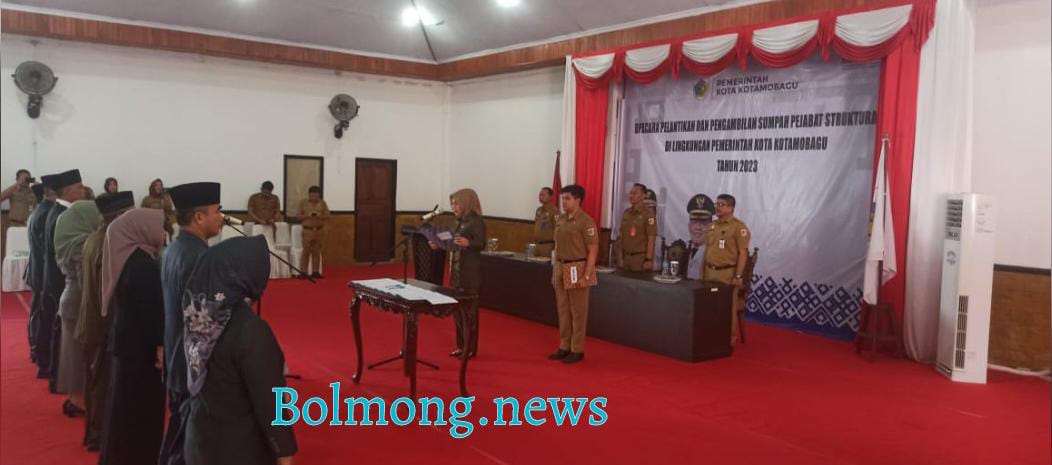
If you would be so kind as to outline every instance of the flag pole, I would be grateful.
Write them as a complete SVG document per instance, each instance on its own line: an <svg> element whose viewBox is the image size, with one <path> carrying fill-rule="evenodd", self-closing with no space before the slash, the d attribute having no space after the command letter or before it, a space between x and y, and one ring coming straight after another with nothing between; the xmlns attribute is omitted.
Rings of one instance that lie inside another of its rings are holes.
<svg viewBox="0 0 1052 465"><path fill-rule="evenodd" d="M883 218L882 224L885 228L887 224L887 213L888 192L886 180L887 176L886 160L888 154L889 137L885 132L882 136L881 160L880 158L882 178L876 181L883 183L881 191L884 198L882 204L884 207L881 212ZM878 265L876 305L878 306L883 303L883 271L884 259L878 260ZM879 233L883 234L883 230Z"/></svg>

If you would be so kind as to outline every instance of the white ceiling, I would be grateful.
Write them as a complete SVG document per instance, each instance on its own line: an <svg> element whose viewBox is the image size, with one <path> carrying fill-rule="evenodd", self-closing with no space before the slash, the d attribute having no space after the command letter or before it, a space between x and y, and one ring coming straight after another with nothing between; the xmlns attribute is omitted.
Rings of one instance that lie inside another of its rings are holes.
<svg viewBox="0 0 1052 465"><path fill-rule="evenodd" d="M7 8L174 28L314 46L345 51L434 62L420 26L409 27L402 25L401 16L411 0L5 0L0 6ZM441 24L424 27L438 62L569 36L583 35L640 23L698 14L708 11L757 2L762 0L522 0L518 6L507 8L498 6L496 0L415 0L417 5L428 10Z"/></svg>

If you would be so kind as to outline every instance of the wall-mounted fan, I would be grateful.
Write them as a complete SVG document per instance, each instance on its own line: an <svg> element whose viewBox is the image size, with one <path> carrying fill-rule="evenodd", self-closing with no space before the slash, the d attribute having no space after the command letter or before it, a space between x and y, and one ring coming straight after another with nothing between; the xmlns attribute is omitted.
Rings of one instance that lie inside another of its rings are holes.
<svg viewBox="0 0 1052 465"><path fill-rule="evenodd" d="M334 128L334 135L337 139L342 138L344 130L349 126L349 122L357 116L360 107L354 98L346 94L338 94L331 99L329 106L330 113L338 121Z"/></svg>
<svg viewBox="0 0 1052 465"><path fill-rule="evenodd" d="M16 85L20 90L29 95L29 101L27 107L27 112L30 117L35 119L39 117L43 101L43 96L50 92L54 87L58 79L47 65L34 61L28 61L20 64L16 69L13 75Z"/></svg>

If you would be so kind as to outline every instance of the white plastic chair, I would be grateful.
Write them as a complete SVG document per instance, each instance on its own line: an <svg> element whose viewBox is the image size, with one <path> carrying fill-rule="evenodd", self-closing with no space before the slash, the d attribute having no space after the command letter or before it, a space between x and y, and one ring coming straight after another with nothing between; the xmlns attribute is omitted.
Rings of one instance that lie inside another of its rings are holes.
<svg viewBox="0 0 1052 465"><path fill-rule="evenodd" d="M30 247L27 227L9 227L5 236L6 254L2 263L2 284L0 288L4 292L14 292L31 290L23 279L24 274L29 262L29 251Z"/></svg>
<svg viewBox="0 0 1052 465"><path fill-rule="evenodd" d="M274 256L275 255L287 261L289 260L289 252L285 250L276 249L273 242L268 234L256 234L261 235L266 239L269 248L273 254L270 257L270 279L287 279L291 277L290 267ZM255 228L259 230L263 228Z"/></svg>
<svg viewBox="0 0 1052 465"><path fill-rule="evenodd" d="M304 252L303 248L302 233L303 229L301 224L296 224L291 227L291 247L289 253L291 263L299 268L302 256ZM317 265L317 272L322 273L324 260L322 258ZM302 271L306 272L309 270L304 270Z"/></svg>
<svg viewBox="0 0 1052 465"><path fill-rule="evenodd" d="M274 246L277 248L287 250L292 247L292 242L290 226L287 222L276 222L274 226Z"/></svg>

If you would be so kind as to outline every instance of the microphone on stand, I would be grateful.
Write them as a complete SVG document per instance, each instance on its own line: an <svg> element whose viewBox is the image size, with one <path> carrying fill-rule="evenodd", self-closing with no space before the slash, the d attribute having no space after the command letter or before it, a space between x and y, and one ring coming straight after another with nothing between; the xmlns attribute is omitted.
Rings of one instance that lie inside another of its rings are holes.
<svg viewBox="0 0 1052 465"><path fill-rule="evenodd" d="M440 215L445 212L436 204L432 211L426 214L421 217L424 222L427 222Z"/></svg>
<svg viewBox="0 0 1052 465"><path fill-rule="evenodd" d="M226 215L224 215L224 223L230 225L244 225L243 221L237 218Z"/></svg>

